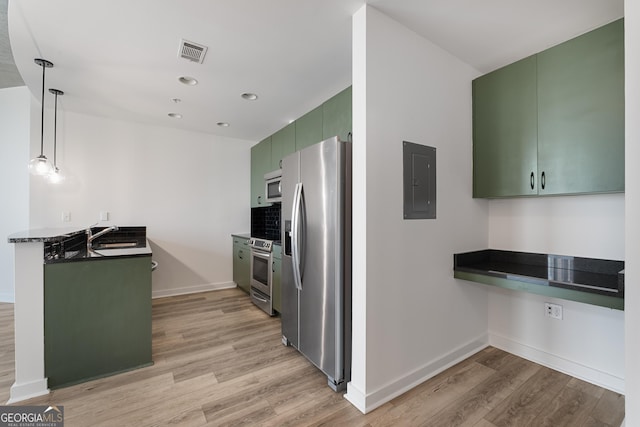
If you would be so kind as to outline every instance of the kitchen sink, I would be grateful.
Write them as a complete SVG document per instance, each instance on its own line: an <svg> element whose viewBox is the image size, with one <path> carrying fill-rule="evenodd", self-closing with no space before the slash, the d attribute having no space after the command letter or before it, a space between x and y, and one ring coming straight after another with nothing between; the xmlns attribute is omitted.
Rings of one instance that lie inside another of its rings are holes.
<svg viewBox="0 0 640 427"><path fill-rule="evenodd" d="M133 248L138 246L138 242L107 242L94 246L94 250L114 249Z"/></svg>

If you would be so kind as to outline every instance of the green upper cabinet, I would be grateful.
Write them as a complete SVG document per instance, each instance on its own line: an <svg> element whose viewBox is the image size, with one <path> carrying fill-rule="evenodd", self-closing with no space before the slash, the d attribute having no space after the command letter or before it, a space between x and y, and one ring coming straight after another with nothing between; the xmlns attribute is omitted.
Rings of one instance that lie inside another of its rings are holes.
<svg viewBox="0 0 640 427"><path fill-rule="evenodd" d="M624 27L621 19L538 54L538 167L541 180L539 194L570 194L624 191Z"/></svg>
<svg viewBox="0 0 640 427"><path fill-rule="evenodd" d="M580 194L624 191L624 33L622 19L478 78L473 83L473 177L473 197L491 198L539 195Z"/></svg>
<svg viewBox="0 0 640 427"><path fill-rule="evenodd" d="M478 198L489 197L510 197L537 194L537 156L536 85L536 57L532 56L478 78L472 83L473 97L473 196Z"/></svg>
<svg viewBox="0 0 640 427"><path fill-rule="evenodd" d="M300 150L323 140L323 106L321 105L295 121L295 146L296 152Z"/></svg>
<svg viewBox="0 0 640 427"><path fill-rule="evenodd" d="M349 87L319 106L251 148L251 208L271 206L271 203L265 203L265 185L264 174L281 168L281 160L289 154L302 149L336 135L342 140L349 140L352 126L352 91Z"/></svg>
<svg viewBox="0 0 640 427"><path fill-rule="evenodd" d="M271 136L271 170L276 170L281 168L281 162L283 158L292 153L295 152L296 132L295 123L291 123Z"/></svg>
<svg viewBox="0 0 640 427"><path fill-rule="evenodd" d="M264 175L272 170L271 167L271 136L250 148L251 150L251 207L259 207L270 206L271 204L265 202L265 184Z"/></svg>
<svg viewBox="0 0 640 427"><path fill-rule="evenodd" d="M323 125L322 138L323 140L334 136L338 136L340 140L346 141L350 139L350 134L352 130L352 88L350 86L323 104Z"/></svg>

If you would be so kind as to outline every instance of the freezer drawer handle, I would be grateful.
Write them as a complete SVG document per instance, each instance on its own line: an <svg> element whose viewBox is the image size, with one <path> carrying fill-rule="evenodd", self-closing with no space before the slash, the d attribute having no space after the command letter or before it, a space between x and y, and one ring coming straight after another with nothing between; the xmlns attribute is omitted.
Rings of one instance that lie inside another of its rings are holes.
<svg viewBox="0 0 640 427"><path fill-rule="evenodd" d="M258 295L252 294L251 296L255 299L261 302L265 303L269 302L267 300L257 296Z"/></svg>

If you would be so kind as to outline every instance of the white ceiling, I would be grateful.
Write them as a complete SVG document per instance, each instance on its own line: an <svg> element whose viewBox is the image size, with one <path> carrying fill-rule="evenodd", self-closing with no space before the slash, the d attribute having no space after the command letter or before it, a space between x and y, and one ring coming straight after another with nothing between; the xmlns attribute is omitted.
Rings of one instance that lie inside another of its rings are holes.
<svg viewBox="0 0 640 427"><path fill-rule="evenodd" d="M180 128L257 141L277 130L351 84L351 17L366 0L115 0L96 2L81 0L20 0L9 2L9 32L15 62L25 82L39 99L41 88L41 69L32 60L38 56L52 61L55 67L47 70L47 86L62 90L66 93L60 100L61 109L139 122ZM623 16L623 0L367 0L370 4L447 50L483 73L524 57ZM182 38L209 46L203 65L177 58L179 42ZM178 82L178 76L192 76L200 82L197 86L186 86ZM257 92L259 100L251 102L240 99L243 92ZM182 113L182 120L169 119L168 112ZM217 121L231 123L226 129L216 126ZM180 98L182 102L175 104L171 98Z"/></svg>

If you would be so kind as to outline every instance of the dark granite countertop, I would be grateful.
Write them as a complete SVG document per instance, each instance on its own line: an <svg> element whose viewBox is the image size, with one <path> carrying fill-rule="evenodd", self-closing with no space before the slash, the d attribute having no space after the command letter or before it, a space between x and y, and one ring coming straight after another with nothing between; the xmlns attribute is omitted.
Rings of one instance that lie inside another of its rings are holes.
<svg viewBox="0 0 640 427"><path fill-rule="evenodd" d="M47 228L27 230L15 233L8 236L8 242L11 243L47 242L59 242L78 234L85 233L86 227L81 229L75 228Z"/></svg>
<svg viewBox="0 0 640 427"><path fill-rule="evenodd" d="M87 242L86 227L80 229L76 228L57 228L28 230L10 235L8 241L12 243L42 242L44 244L43 259L44 263L55 263L105 259L120 257L152 256L152 250L146 238L146 226L119 226L117 230L104 234L93 241L93 250L87 251ZM94 234L107 226L91 226Z"/></svg>
<svg viewBox="0 0 640 427"><path fill-rule="evenodd" d="M92 244L92 250L88 250L86 231L81 233L67 237L61 241L45 242L44 249L44 260L46 264L53 263L106 259L118 257L152 256L151 248L146 238L146 226L119 226L117 230L111 231L95 239ZM102 230L104 226L96 226L91 228L94 234Z"/></svg>
<svg viewBox="0 0 640 427"><path fill-rule="evenodd" d="M96 249L89 251L86 250L86 246L77 250L65 251L63 256L56 258L45 258L45 263L49 264L93 260L108 259L129 257L150 256L152 255L152 251L148 242L145 242L144 246L140 246L123 248L118 248Z"/></svg>
<svg viewBox="0 0 640 427"><path fill-rule="evenodd" d="M494 277L536 285L559 288L620 298L624 298L624 261L609 260L545 254L528 253L488 249L479 251L454 254L454 271L471 273Z"/></svg>

